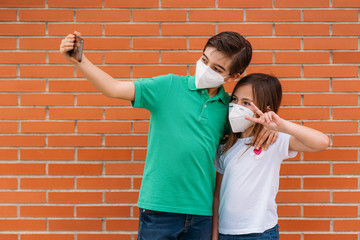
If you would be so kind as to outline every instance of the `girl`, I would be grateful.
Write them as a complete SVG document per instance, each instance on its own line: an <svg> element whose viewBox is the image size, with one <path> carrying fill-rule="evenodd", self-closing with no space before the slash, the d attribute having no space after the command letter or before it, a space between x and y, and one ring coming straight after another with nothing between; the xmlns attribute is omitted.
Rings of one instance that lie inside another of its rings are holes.
<svg viewBox="0 0 360 240"><path fill-rule="evenodd" d="M277 206L275 200L278 191L280 167L282 160L296 156L297 152L316 152L326 149L329 144L329 138L319 131L284 120L277 115L282 96L281 84L277 78L266 74L250 74L240 80L236 85L232 94L232 98L229 108L229 120L232 131L226 143L219 146L215 163L217 175L213 206L213 240L242 239L260 240L265 239L279 239L278 225ZM266 150L254 148L252 140L259 134L263 127L280 132L277 141Z"/></svg>

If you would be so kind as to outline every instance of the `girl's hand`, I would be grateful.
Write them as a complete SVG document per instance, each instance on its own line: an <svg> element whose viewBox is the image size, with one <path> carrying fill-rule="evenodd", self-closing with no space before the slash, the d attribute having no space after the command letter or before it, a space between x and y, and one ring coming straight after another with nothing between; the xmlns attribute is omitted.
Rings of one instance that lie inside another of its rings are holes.
<svg viewBox="0 0 360 240"><path fill-rule="evenodd" d="M81 36L81 34L80 33L75 31L74 34L70 34L65 37L61 42L60 47L60 52L66 59L74 64L78 63L78 61L70 56L69 51L73 50L74 48L75 34L79 36Z"/></svg>
<svg viewBox="0 0 360 240"><path fill-rule="evenodd" d="M254 103L252 101L251 104L252 107L254 111L255 109L255 113L259 115L259 118L247 117L244 118L255 123L258 123L263 125L266 129L278 131L281 124L282 124L284 120L278 116L275 112L271 111L264 113L256 107Z"/></svg>

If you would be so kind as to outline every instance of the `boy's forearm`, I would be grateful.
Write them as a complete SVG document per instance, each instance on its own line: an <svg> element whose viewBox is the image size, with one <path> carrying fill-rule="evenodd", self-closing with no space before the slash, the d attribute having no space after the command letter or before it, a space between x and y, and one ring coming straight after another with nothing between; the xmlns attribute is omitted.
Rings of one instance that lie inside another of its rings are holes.
<svg viewBox="0 0 360 240"><path fill-rule="evenodd" d="M75 64L75 65L88 81L97 89L105 95L109 97L119 98L127 100L134 100L134 91L133 86L132 88L133 83L127 82L120 82L116 80L108 74L93 64L87 59L84 54L82 62Z"/></svg>

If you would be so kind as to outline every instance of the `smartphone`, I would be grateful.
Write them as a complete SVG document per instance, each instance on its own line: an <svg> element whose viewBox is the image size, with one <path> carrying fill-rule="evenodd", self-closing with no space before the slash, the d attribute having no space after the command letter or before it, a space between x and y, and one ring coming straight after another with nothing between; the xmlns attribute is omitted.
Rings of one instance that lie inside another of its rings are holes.
<svg viewBox="0 0 360 240"><path fill-rule="evenodd" d="M79 62L81 62L82 58L83 49L84 41L80 36L75 35L74 49L69 51L70 56L77 60Z"/></svg>

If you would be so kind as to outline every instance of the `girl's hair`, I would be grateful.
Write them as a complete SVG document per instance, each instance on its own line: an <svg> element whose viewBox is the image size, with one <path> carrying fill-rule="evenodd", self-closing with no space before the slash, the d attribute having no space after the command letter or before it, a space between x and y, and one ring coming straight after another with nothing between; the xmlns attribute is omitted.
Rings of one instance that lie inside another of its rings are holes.
<svg viewBox="0 0 360 240"><path fill-rule="evenodd" d="M281 85L279 81L276 77L267 74L259 73L254 73L246 76L239 80L234 89L230 98L233 99L234 92L240 87L251 83L254 103L262 112L273 111L277 113L281 103L282 95L282 89ZM231 148L235 143L240 136L241 138L241 133L233 133L230 127L230 132L231 132L223 150L224 153ZM263 127L263 125L257 123L252 126L252 130L254 135L254 139L258 136ZM251 145L255 144L252 141Z"/></svg>
<svg viewBox="0 0 360 240"><path fill-rule="evenodd" d="M223 53L228 57L232 59L232 62L230 66L230 76L234 75L234 74L238 73L242 74L251 61L252 55L252 47L249 41L246 40L243 36L238 33L230 31L226 31L218 34L210 38L205 45L203 51L208 47L214 47L219 51Z"/></svg>

